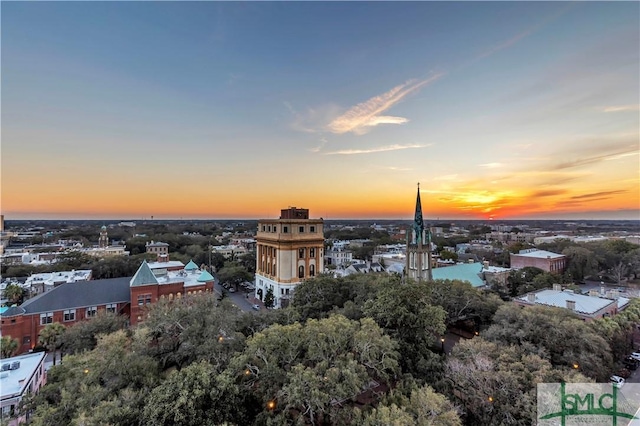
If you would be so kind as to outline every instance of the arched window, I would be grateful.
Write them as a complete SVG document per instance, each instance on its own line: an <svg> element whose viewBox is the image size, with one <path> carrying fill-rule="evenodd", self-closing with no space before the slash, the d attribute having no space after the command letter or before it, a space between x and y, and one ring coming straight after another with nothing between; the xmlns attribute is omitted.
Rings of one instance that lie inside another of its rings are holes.
<svg viewBox="0 0 640 426"><path fill-rule="evenodd" d="M170 293L168 297L168 298L170 301L173 300L174 296L173 293Z"/></svg>
<svg viewBox="0 0 640 426"><path fill-rule="evenodd" d="M315 276L315 265L311 264L313 265L310 265L310 276Z"/></svg>
<svg viewBox="0 0 640 426"><path fill-rule="evenodd" d="M298 271L298 277L300 278L304 278L304 266L300 265L302 266L299 266Z"/></svg>
<svg viewBox="0 0 640 426"><path fill-rule="evenodd" d="M176 299L181 299L182 295L181 293L176 293Z"/></svg>
<svg viewBox="0 0 640 426"><path fill-rule="evenodd" d="M160 295L160 299L163 300L165 299L165 296L164 295Z"/></svg>

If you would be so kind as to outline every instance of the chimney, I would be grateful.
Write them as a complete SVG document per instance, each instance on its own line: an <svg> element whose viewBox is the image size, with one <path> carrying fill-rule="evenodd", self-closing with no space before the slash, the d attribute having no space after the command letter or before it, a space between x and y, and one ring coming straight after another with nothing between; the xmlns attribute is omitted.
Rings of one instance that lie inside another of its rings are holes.
<svg viewBox="0 0 640 426"><path fill-rule="evenodd" d="M619 297L619 293L617 289L613 289L615 290L611 290L611 298L617 300Z"/></svg>
<svg viewBox="0 0 640 426"><path fill-rule="evenodd" d="M603 295L605 294L605 286L603 285L601 285L600 290L600 294Z"/></svg>
<svg viewBox="0 0 640 426"><path fill-rule="evenodd" d="M529 293L527 296L527 300L528 302L533 304L534 303L536 298L535 293Z"/></svg>
<svg viewBox="0 0 640 426"><path fill-rule="evenodd" d="M553 284L553 291L562 291L562 287L561 284Z"/></svg>
<svg viewBox="0 0 640 426"><path fill-rule="evenodd" d="M575 301L573 300L568 300L567 299L566 304L567 309L569 309L573 311L575 311Z"/></svg>
<svg viewBox="0 0 640 426"><path fill-rule="evenodd" d="M598 297L599 295L599 293L597 289L593 289L589 290L589 296L594 297Z"/></svg>

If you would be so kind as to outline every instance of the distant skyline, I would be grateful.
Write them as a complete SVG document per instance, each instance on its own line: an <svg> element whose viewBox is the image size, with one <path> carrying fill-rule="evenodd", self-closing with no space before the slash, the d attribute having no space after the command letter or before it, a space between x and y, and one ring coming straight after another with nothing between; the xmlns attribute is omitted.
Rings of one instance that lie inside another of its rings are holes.
<svg viewBox="0 0 640 426"><path fill-rule="evenodd" d="M418 181L425 219L640 219L640 2L9 2L1 2L2 89L1 210L6 219L251 219L277 217L282 207L308 207L312 216L328 219L406 219L412 217Z"/></svg>

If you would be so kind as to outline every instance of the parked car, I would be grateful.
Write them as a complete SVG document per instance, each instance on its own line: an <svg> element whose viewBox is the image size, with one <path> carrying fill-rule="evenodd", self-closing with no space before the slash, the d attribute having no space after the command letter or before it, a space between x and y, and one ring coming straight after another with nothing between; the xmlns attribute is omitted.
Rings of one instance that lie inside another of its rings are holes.
<svg viewBox="0 0 640 426"><path fill-rule="evenodd" d="M256 304L254 304L253 306L252 304L252 309L256 310L260 310L261 309L260 305Z"/></svg>
<svg viewBox="0 0 640 426"><path fill-rule="evenodd" d="M612 375L610 378L611 383L616 387L618 388L622 388L624 386L625 382L624 378L621 377L616 375Z"/></svg>
<svg viewBox="0 0 640 426"><path fill-rule="evenodd" d="M640 362L636 359L630 356L629 356L623 361L624 367L630 370L635 370L637 369Z"/></svg>
<svg viewBox="0 0 640 426"><path fill-rule="evenodd" d="M230 293L235 293L236 291L234 287L230 287L229 290Z"/></svg>
<svg viewBox="0 0 640 426"><path fill-rule="evenodd" d="M640 353L636 352L634 352L629 355L629 356L634 359L640 362Z"/></svg>

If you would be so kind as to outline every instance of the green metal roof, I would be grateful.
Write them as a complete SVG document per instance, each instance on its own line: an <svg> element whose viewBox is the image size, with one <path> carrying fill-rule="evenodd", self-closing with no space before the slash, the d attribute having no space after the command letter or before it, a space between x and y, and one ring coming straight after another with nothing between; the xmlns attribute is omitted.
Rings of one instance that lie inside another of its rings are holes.
<svg viewBox="0 0 640 426"><path fill-rule="evenodd" d="M198 269L198 266L192 261L194 260L190 260L188 264L184 267L185 270L190 271Z"/></svg>
<svg viewBox="0 0 640 426"><path fill-rule="evenodd" d="M147 264L146 260L143 260L143 262L133 277L130 282L130 287L137 286L148 285L155 284L159 284L155 276Z"/></svg>
<svg viewBox="0 0 640 426"><path fill-rule="evenodd" d="M213 281L214 279L214 278L209 272L205 271L203 271L196 281L200 282L204 282Z"/></svg>
<svg viewBox="0 0 640 426"><path fill-rule="evenodd" d="M485 284L479 274L481 273L483 266L481 263L471 263L467 264L459 264L452 266L434 268L432 271L432 275L433 279L442 279L467 281L474 287L484 286Z"/></svg>

